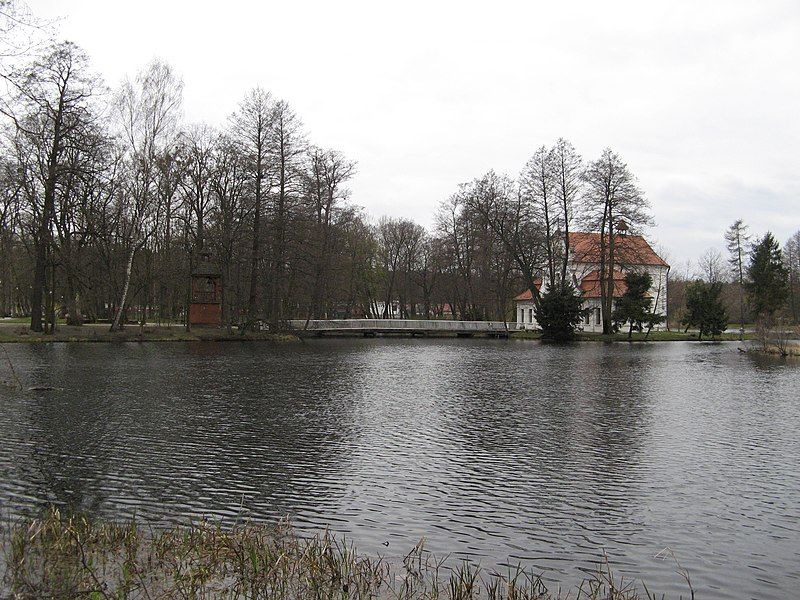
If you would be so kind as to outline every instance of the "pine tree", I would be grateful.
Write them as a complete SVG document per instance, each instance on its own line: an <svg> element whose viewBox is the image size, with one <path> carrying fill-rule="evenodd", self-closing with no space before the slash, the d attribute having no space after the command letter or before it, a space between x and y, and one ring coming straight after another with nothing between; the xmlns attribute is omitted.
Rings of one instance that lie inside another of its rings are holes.
<svg viewBox="0 0 800 600"><path fill-rule="evenodd" d="M788 274L784 264L781 250L777 242L770 232L767 232L761 240L756 243L751 252L751 258L747 274L748 280L744 286L748 293L753 311L757 316L771 320L775 312L783 307L788 297Z"/></svg>
<svg viewBox="0 0 800 600"><path fill-rule="evenodd" d="M542 329L543 339L558 341L568 341L574 339L575 331L585 312L581 307L582 300L571 283L561 286L555 286L548 288L546 292L542 294L539 306L535 309L537 322Z"/></svg>
<svg viewBox="0 0 800 600"><path fill-rule="evenodd" d="M612 317L616 331L628 322L629 325L628 338L630 341L633 330L642 331L644 322L648 320L652 299L647 294L652 285L652 277L647 273L628 272L624 280L627 289L617 302Z"/></svg>
<svg viewBox="0 0 800 600"><path fill-rule="evenodd" d="M702 340L704 335L709 335L713 337L720 334L727 328L728 316L720 298L722 287L722 282L706 283L700 279L689 284L686 291L686 313L682 321L686 328L696 327L700 330L698 340Z"/></svg>

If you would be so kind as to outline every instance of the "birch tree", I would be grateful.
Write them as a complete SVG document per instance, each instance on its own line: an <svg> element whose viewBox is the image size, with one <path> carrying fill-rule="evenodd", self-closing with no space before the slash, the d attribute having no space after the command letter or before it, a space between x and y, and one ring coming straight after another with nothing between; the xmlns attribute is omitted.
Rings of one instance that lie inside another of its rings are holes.
<svg viewBox="0 0 800 600"><path fill-rule="evenodd" d="M117 95L115 108L126 151L127 174L125 190L119 200L119 208L121 219L121 234L127 253L123 288L111 328L112 331L121 329L129 290L134 257L156 231L165 207L159 200L157 177L158 173L157 162L174 147L181 113L183 88L183 82L166 63L154 59L133 81L126 80Z"/></svg>

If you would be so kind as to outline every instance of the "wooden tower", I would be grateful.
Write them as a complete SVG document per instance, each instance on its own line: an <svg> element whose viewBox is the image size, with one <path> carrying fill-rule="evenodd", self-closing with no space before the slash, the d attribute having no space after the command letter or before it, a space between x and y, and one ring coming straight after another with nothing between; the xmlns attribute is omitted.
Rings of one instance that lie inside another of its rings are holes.
<svg viewBox="0 0 800 600"><path fill-rule="evenodd" d="M210 261L210 254L204 253L200 255L200 261L191 272L191 297L189 311L189 320L190 326L199 326L220 327L222 320L222 301L221 274L218 268Z"/></svg>

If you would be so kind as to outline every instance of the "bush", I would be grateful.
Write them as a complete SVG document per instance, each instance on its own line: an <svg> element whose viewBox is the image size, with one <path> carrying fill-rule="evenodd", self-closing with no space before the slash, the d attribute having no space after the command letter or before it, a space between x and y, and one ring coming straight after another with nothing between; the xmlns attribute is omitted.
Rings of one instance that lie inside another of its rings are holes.
<svg viewBox="0 0 800 600"><path fill-rule="evenodd" d="M555 286L547 290L541 297L539 306L536 310L536 319L542 330L542 338L547 340L560 341L567 341L575 339L575 332L586 311L582 307L582 299L573 286L569 284L562 286Z"/></svg>
<svg viewBox="0 0 800 600"><path fill-rule="evenodd" d="M727 328L728 316L720 298L722 287L721 282L708 283L698 280L688 285L686 292L686 314L681 323L687 327L697 327L699 331L698 341L705 335L710 335L712 338L722 333Z"/></svg>

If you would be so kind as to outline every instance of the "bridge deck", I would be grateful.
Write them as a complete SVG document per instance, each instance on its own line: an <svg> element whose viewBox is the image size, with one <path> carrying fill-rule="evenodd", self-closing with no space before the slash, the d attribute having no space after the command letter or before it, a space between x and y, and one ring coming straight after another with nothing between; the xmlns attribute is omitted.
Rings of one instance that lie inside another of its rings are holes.
<svg viewBox="0 0 800 600"><path fill-rule="evenodd" d="M424 334L435 333L475 334L481 333L502 335L518 329L518 324L496 321L465 321L443 320L389 319L334 319L332 320L291 320L290 324L294 330L321 333L362 333L367 334L390 333Z"/></svg>

